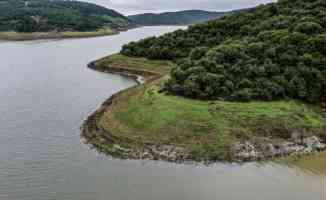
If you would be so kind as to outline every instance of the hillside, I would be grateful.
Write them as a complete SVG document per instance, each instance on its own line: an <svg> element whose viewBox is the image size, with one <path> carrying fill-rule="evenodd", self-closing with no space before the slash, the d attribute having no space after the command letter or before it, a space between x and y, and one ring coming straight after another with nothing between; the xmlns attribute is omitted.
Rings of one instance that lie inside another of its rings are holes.
<svg viewBox="0 0 326 200"><path fill-rule="evenodd" d="M181 30L158 37L154 37L131 43L123 47L121 54L109 56L91 64L90 67L99 71L141 75L145 77L145 84L115 94L87 119L83 127L83 135L88 142L102 151L119 158L162 160L181 162L190 160L210 162L219 160L228 161L243 161L262 160L291 155L302 155L326 150L326 116L325 112L326 78L326 2L317 0L279 0L278 2L235 13L212 21L191 26L186 30Z"/></svg>
<svg viewBox="0 0 326 200"><path fill-rule="evenodd" d="M118 53L91 63L89 67L98 71L122 74L136 79L139 75L143 77L144 84L119 92L103 103L99 109L89 116L83 125L82 134L86 141L100 151L116 158L162 160L174 162L195 161L211 162L216 161L243 161L264 160L289 155L299 155L311 153L326 149L326 117L318 105L310 105L294 100L272 101L232 102L218 100L212 101L195 100L167 94L162 91L162 86L168 78L168 73L173 65L170 61L150 60L145 58L124 56Z"/></svg>
<svg viewBox="0 0 326 200"><path fill-rule="evenodd" d="M177 65L171 72L171 79L167 82L165 89L174 94L200 99L239 101L264 100L269 101L274 100L295 99L313 103L317 103L325 100L326 88L326 1L318 0L280 0L276 3L273 3L223 17L209 22L191 26L186 30L181 30L156 38L154 37L131 43L123 47L122 54L130 56L141 56L153 59L166 59L176 61Z"/></svg>
<svg viewBox="0 0 326 200"><path fill-rule="evenodd" d="M32 32L43 32L56 31L60 32L67 31L78 31L82 32L89 31L96 31L99 29L103 29L107 28L116 29L124 28L129 25L129 21L126 17L115 11L104 7L89 3L76 1L56 0L10 0L0 0L0 31Z"/></svg>
<svg viewBox="0 0 326 200"><path fill-rule="evenodd" d="M153 13L148 13L128 16L128 18L136 24L141 25L182 25L193 24L210 20L220 17L226 13L222 12L213 12L198 10L185 10L187 11L169 12L161 13L157 14Z"/></svg>

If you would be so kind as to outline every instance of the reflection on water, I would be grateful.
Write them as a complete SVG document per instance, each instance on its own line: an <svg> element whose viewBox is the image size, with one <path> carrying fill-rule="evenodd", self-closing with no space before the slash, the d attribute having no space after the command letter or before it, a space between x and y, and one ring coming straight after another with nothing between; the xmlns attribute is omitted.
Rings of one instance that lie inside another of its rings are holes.
<svg viewBox="0 0 326 200"><path fill-rule="evenodd" d="M273 200L277 199L294 200L325 200L326 177L321 173L317 174L309 173L296 167L272 163L259 164L251 163L242 165L221 163L210 166L179 165L161 162L122 161L110 159L91 150L80 142L80 126L84 118L111 94L135 84L132 80L119 76L100 73L87 69L86 64L93 60L118 51L122 45L130 41L175 30L180 27L145 27L128 31L115 36L95 38L53 41L7 42L0 43L0 114L0 199L9 200L105 200L109 199L116 200L164 200L168 199L187 200L209 199L238 200ZM323 155L314 160L308 160L297 165L305 167L307 163L318 167L319 173L325 170Z"/></svg>

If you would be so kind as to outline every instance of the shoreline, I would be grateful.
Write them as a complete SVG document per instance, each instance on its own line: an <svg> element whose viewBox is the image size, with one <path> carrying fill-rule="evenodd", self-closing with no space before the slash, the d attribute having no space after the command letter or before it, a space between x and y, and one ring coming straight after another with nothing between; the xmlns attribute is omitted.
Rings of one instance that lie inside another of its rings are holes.
<svg viewBox="0 0 326 200"><path fill-rule="evenodd" d="M138 70L122 67L113 67L115 68L110 67L106 68L108 67L95 66L97 65L95 63L98 61L93 61L88 64L87 67L93 70L105 73L116 74L134 79L137 83L136 87L137 86L143 84L147 82L146 80L154 78L154 77L159 78L157 73L152 72L148 71ZM128 88L126 89L121 91L121 92L127 90L128 90Z"/></svg>
<svg viewBox="0 0 326 200"><path fill-rule="evenodd" d="M7 41L31 41L35 40L52 39L64 39L85 38L100 37L114 35L118 34L123 30L104 30L102 31L82 32L43 32L23 33L19 33L10 31L8 32L0 32L0 40ZM130 29L125 29L128 30Z"/></svg>
<svg viewBox="0 0 326 200"><path fill-rule="evenodd" d="M0 41L31 41L35 40L56 39L74 39L85 38L102 37L116 35L122 32L123 32L137 28L141 27L143 26L133 25L129 25L131 26L115 29L101 29L97 31L84 31L86 32L70 31L58 32L54 31L46 32L40 32L22 33L11 31L6 31L0 32Z"/></svg>
<svg viewBox="0 0 326 200"><path fill-rule="evenodd" d="M132 153L131 150L124 149L117 144L114 144L115 137L111 134L102 128L98 126L98 121L101 116L108 110L112 107L119 102L120 97L122 94L140 87L151 82L158 80L165 75L149 71L142 70L138 70L122 67L117 67L97 66L95 63L102 59L99 59L91 62L86 66L90 69L105 73L116 74L134 79L137 84L133 86L120 91L114 94L102 103L99 108L92 112L84 121L81 127L81 136L84 140L84 143L90 145L100 152L118 159L125 159L144 160L144 153L140 152ZM116 154L113 152L108 152L103 145L107 145L112 144L112 148L125 153L125 155L119 154L121 153ZM153 160L160 160L165 161L162 159L150 159ZM156 155L157 158L160 155ZM166 161L170 161L172 160L164 160ZM171 162L176 162L175 160Z"/></svg>
<svg viewBox="0 0 326 200"><path fill-rule="evenodd" d="M130 148L123 144L135 142L126 138L115 136L103 128L100 124L101 117L112 110L117 104L121 102L122 97L127 93L135 94L140 91L144 90L154 82L158 81L168 73L156 73L152 71L137 69L133 69L117 65L112 66L102 63L99 65L96 63L103 59L99 59L88 64L88 68L102 72L117 74L133 78L137 83L137 85L125 89L114 94L108 99L83 122L81 129L81 136L85 139L85 143L89 144L101 152L118 159L149 160L157 160L178 163L197 163L210 164L218 162L236 162L241 163L250 161L267 161L279 158L285 158L289 156L297 156L310 155L325 150L326 148L324 141L314 135L309 136L304 136L298 132L294 132L292 136L287 140L274 143L266 138L259 145L246 141L239 141L233 144L232 149L233 159L229 160L198 160L190 155L191 154L179 145L148 143L144 142L142 147L138 149ZM260 147L269 148L267 150Z"/></svg>

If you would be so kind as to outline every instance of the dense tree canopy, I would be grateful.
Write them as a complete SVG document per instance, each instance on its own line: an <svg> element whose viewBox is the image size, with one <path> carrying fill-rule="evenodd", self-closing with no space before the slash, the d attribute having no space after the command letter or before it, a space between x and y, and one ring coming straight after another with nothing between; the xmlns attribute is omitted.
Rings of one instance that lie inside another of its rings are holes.
<svg viewBox="0 0 326 200"><path fill-rule="evenodd" d="M124 16L117 12L94 4L76 1L58 0L0 0L0 31L36 32L39 31L50 31L54 30L61 31L93 31L105 27L109 27L114 28L123 27L129 24L129 20Z"/></svg>
<svg viewBox="0 0 326 200"><path fill-rule="evenodd" d="M167 59L174 60L177 64L171 73L171 78L165 87L171 92L194 98L236 100L246 101L253 100L274 100L290 98L303 100L309 102L317 102L326 97L326 0L279 0L278 2L259 6L255 8L220 18L220 19L192 26L185 30L181 30L156 38L149 38L123 46L122 53L131 56L143 56L154 59Z"/></svg>

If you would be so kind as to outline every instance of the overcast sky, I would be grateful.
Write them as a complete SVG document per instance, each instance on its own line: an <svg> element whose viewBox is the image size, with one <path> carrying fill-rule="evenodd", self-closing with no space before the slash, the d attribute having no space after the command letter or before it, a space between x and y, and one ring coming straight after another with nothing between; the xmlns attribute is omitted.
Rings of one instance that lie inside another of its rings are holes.
<svg viewBox="0 0 326 200"><path fill-rule="evenodd" d="M192 9L199 9L215 11L225 11L256 6L256 5L263 4L271 2L275 2L277 0L82 0L85 1L92 2L98 4L103 5L109 8L114 9L126 15L133 14L148 12L155 12L155 13L159 12L172 11Z"/></svg>

